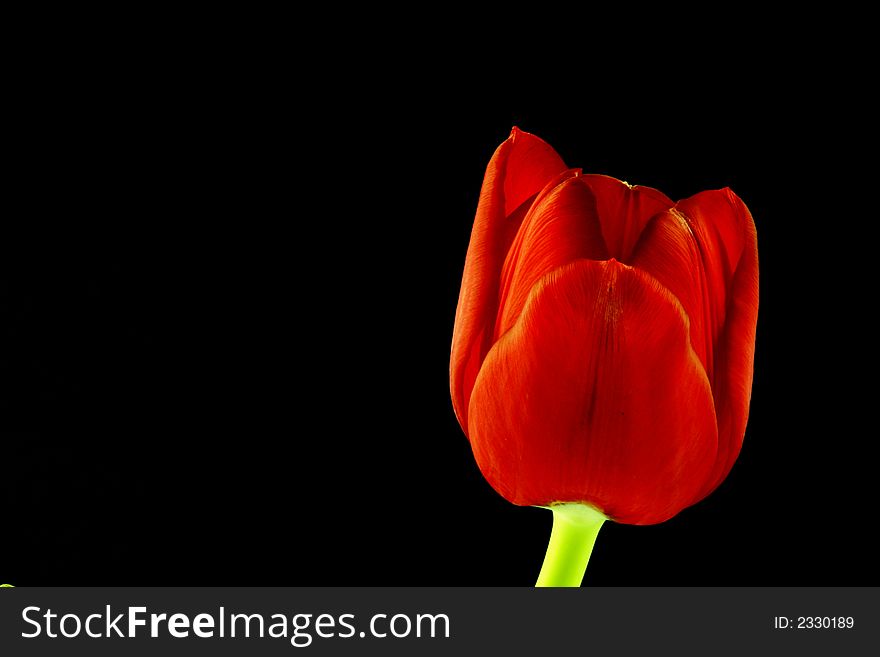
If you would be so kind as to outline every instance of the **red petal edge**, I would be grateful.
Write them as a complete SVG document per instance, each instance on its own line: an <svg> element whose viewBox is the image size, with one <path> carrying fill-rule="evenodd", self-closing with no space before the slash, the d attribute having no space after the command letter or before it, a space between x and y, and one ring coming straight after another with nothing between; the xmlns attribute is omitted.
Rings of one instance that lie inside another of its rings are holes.
<svg viewBox="0 0 880 657"><path fill-rule="evenodd" d="M535 195L553 178L566 169L565 164L552 148L538 137L514 128L509 138L499 146L488 165L483 184L464 269L453 334L450 363L450 387L454 409L462 427L467 434L467 411L473 384L485 355L491 346L498 305L498 290L502 264L528 206L528 200Z"/></svg>

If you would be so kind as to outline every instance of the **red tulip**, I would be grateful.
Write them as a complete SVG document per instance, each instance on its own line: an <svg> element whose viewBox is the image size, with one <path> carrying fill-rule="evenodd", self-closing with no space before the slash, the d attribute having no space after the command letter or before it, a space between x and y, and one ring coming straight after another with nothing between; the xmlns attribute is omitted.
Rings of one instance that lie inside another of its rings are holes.
<svg viewBox="0 0 880 657"><path fill-rule="evenodd" d="M745 204L729 189L702 192L676 204L659 191L567 168L555 151L541 139L515 128L493 156L486 173L467 255L455 323L451 357L451 390L455 411L485 478L502 495L514 504L544 506L573 502L589 505L615 521L633 524L658 524L705 497L725 478L741 449L750 399L758 299L758 263L755 224Z"/></svg>

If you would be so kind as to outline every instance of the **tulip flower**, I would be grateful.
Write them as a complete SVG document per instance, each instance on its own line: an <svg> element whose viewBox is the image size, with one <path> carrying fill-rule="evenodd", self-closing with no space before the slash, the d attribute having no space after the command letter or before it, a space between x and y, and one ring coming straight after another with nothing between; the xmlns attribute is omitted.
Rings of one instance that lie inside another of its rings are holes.
<svg viewBox="0 0 880 657"><path fill-rule="evenodd" d="M515 128L493 155L485 176L466 259L453 336L450 371L452 403L482 473L495 490L512 503L550 508L554 513L553 531L538 585L580 585L596 535L605 520L637 525L663 522L706 496L725 479L740 451L746 425L751 392L758 299L758 260L755 224L745 204L729 189L702 192L676 203L657 190L567 168L557 153L540 138Z"/></svg>

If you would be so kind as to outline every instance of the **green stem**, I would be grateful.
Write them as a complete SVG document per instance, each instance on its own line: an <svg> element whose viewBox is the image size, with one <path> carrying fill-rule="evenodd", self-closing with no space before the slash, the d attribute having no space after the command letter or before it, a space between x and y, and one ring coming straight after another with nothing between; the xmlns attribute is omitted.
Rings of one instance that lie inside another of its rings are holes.
<svg viewBox="0 0 880 657"><path fill-rule="evenodd" d="M544 562L536 586L541 587L580 587L598 533L602 525L607 518L593 507L582 504L560 504L549 507L553 514L553 526Z"/></svg>

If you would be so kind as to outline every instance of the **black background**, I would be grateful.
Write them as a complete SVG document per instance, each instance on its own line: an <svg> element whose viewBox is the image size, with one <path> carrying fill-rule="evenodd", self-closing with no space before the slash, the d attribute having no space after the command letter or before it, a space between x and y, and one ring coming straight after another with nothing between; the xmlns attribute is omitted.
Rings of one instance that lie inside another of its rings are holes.
<svg viewBox="0 0 880 657"><path fill-rule="evenodd" d="M710 75L693 75L645 64L638 74L575 67L558 82L526 74L513 86L487 75L474 87L436 67L414 76L392 58L313 76L300 70L280 76L206 57L157 68L149 57L119 62L103 55L84 65L57 59L22 80L9 137L16 142L6 183L0 290L0 580L21 585L532 585L550 532L550 513L508 504L483 481L453 414L448 391L448 354L461 271L485 165L514 124L553 144L568 165L659 188L674 199L729 185L750 206L759 231L761 296L752 409L743 451L729 478L710 498L660 526L608 525L601 531L585 582L598 585L877 585L874 550L866 530L876 516L873 346L871 247L866 225L874 221L873 195L858 166L867 109L844 81L816 65L736 67L727 60L707 64Z"/></svg>

